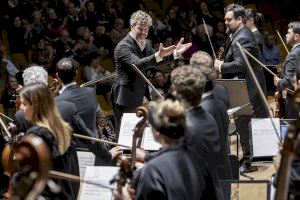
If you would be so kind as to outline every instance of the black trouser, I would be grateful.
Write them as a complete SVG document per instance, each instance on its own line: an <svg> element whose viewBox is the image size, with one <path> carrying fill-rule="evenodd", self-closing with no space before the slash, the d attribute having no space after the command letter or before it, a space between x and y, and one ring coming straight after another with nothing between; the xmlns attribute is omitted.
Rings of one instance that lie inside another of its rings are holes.
<svg viewBox="0 0 300 200"><path fill-rule="evenodd" d="M285 117L288 119L297 119L299 116L299 109L295 108L293 101L293 99L292 94L288 93L287 94L285 104Z"/></svg>
<svg viewBox="0 0 300 200"><path fill-rule="evenodd" d="M240 140L243 152L243 162L251 163L252 153L251 148L250 137L249 128L249 124L251 120L251 116L249 115L242 115L235 118L235 122L237 130L240 136Z"/></svg>
<svg viewBox="0 0 300 200"><path fill-rule="evenodd" d="M249 115L243 115L236 117L235 122L237 130L240 135L240 140L242 147L243 153L243 157L242 162L244 162L251 163L252 155L252 146L250 140L250 134L249 123L251 122L251 118L267 118L268 116L268 108L265 107L258 93L256 93L256 95L251 99L251 103L253 110L253 116Z"/></svg>

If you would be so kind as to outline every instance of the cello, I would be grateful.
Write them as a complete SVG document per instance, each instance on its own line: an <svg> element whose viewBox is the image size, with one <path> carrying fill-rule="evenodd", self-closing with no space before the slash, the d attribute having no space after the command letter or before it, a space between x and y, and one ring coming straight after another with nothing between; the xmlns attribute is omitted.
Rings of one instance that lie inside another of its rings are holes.
<svg viewBox="0 0 300 200"><path fill-rule="evenodd" d="M49 150L48 148L41 138L31 135L24 136L20 142L18 140L18 136L19 134L15 125L10 123L8 128L4 125L2 120L0 117L1 124L7 135L3 137L8 138L8 143L5 147L2 153L1 161L4 169L4 173L10 178L8 190L3 196L7 199L36 199L41 192L43 191L47 181L46 177L48 172L51 165L51 160ZM18 178L14 180L12 179L13 175L17 170L18 167ZM14 186L11 184L14 182Z"/></svg>
<svg viewBox="0 0 300 200"><path fill-rule="evenodd" d="M148 111L145 107L141 106L137 108L136 113L137 116L142 118L136 125L133 131L134 131L132 142L132 147L131 151L132 155L130 159L129 159L123 155L118 155L116 163L118 164L116 165L120 167L119 173L115 176L111 182L116 182L117 184L117 196L115 193L116 199L121 199L122 190L126 184L129 184L133 176L133 173L135 169L136 149L138 147L140 147L142 138L144 131L144 130L147 126L146 122L148 113ZM131 198L133 195L133 191L130 187L130 186L126 189L128 189L130 194L131 194Z"/></svg>

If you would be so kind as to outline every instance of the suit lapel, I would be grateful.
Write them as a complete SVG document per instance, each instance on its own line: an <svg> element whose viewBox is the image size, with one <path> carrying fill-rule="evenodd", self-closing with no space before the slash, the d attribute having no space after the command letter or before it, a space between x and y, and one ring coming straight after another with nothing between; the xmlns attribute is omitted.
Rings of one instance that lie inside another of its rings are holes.
<svg viewBox="0 0 300 200"><path fill-rule="evenodd" d="M138 55L140 58L142 56L142 52L139 47L135 39L130 36L130 34L128 34L128 39L131 45L133 45L134 49L134 50L137 56Z"/></svg>
<svg viewBox="0 0 300 200"><path fill-rule="evenodd" d="M224 51L224 55L226 55L232 42L229 36L226 41L225 50Z"/></svg>

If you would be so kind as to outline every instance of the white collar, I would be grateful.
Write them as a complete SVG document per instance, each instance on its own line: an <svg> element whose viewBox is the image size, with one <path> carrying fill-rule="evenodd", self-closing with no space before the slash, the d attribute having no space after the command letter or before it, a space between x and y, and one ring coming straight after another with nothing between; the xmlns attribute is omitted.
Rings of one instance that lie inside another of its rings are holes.
<svg viewBox="0 0 300 200"><path fill-rule="evenodd" d="M291 51L296 48L296 47L300 45L300 43L296 43L295 46L294 44L291 50Z"/></svg>
<svg viewBox="0 0 300 200"><path fill-rule="evenodd" d="M141 44L139 43L141 42L138 42L135 35L131 32L129 32L130 36L135 40L139 47L141 51L143 51L145 47L146 43L146 40L145 40L143 45Z"/></svg>
<svg viewBox="0 0 300 200"><path fill-rule="evenodd" d="M212 94L212 91L207 91L209 92L205 92L203 93L201 98L203 99L204 98Z"/></svg>
<svg viewBox="0 0 300 200"><path fill-rule="evenodd" d="M230 36L231 42L233 39L240 29L244 27L246 25L242 25L232 34L230 34Z"/></svg>
<svg viewBox="0 0 300 200"><path fill-rule="evenodd" d="M74 82L72 82L62 86L62 88L59 92L59 94L63 93L64 90L69 87L73 85L77 85L76 84L75 80Z"/></svg>

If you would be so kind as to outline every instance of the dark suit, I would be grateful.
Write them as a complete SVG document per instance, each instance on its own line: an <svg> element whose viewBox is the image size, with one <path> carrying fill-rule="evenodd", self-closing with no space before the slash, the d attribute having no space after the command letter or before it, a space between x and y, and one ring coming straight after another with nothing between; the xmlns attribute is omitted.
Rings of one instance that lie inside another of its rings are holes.
<svg viewBox="0 0 300 200"><path fill-rule="evenodd" d="M92 136L92 134L90 130L88 130L85 124L79 115L76 107L73 103L65 101L56 101L55 103L62 118L65 122L69 123L75 133L83 134L88 136ZM17 126L19 131L24 133L33 125L28 121L26 120L24 116L24 111L20 110L15 114L16 124ZM76 144L76 146L82 148L86 148L86 146L84 142L75 138Z"/></svg>
<svg viewBox="0 0 300 200"><path fill-rule="evenodd" d="M68 101L74 103L78 110L79 115L85 123L88 129L90 129L93 133L93 137L99 137L96 125L96 113L99 106L96 97L96 93L94 89L89 87L80 87L77 85L71 85L65 89L62 93L55 98L56 101ZM91 150L96 154L96 165L101 165L110 163L111 159L111 155L106 147L103 143L98 143L90 146Z"/></svg>
<svg viewBox="0 0 300 200"><path fill-rule="evenodd" d="M229 153L228 144L228 132L229 122L229 118L227 114L227 110L226 107L223 102L222 102L214 96L215 95L211 93L206 96L202 98L201 105L202 108L213 116L218 126L218 128L220 135L222 139L221 141L223 150L225 152L228 154Z"/></svg>
<svg viewBox="0 0 300 200"><path fill-rule="evenodd" d="M247 70L246 64L239 48L236 43L239 42L244 49L245 49L255 57L259 60L263 60L259 49L255 41L256 41L253 34L247 27L243 27L235 34L230 42L226 45L225 52L224 62L221 67L222 78L232 78L236 77L240 79L245 79L250 100L252 104L255 117L267 117L267 112L263 105L263 104L259 96L259 94L254 82L251 77L251 75ZM265 95L266 93L266 87L264 75L262 67L254 60L252 58L248 58L251 66Z"/></svg>
<svg viewBox="0 0 300 200"><path fill-rule="evenodd" d="M228 168L228 164L226 161L226 157L228 158L223 151L221 147L221 142L222 138L221 138L219 133L217 124L213 117L200 106L191 110L187 114L187 125L185 137L185 141L191 149L195 157L200 156L208 165L209 170L210 169L211 173L216 175L219 180L230 179L230 175L227 170L223 170Z"/></svg>
<svg viewBox="0 0 300 200"><path fill-rule="evenodd" d="M223 102L223 103L226 107L226 109L229 109L229 95L227 89L221 85L217 84L216 84L213 89L212 91L215 97L216 98L221 101Z"/></svg>
<svg viewBox="0 0 300 200"><path fill-rule="evenodd" d="M268 116L267 110L264 106L254 82L245 65L246 65L244 59L240 50L237 45L238 41L241 45L241 46L259 60L262 60L262 57L254 36L252 32L248 28L244 26L238 30L229 41L226 46L225 51L224 62L221 67L222 78L234 78L245 79L250 100L254 113L254 117L263 118ZM239 116L236 120L236 125L241 137L241 142L243 149L244 158L250 162L251 152L249 137L249 130L248 126L252 116ZM264 75L263 70L259 64L255 61L249 57L249 61L252 68L265 95L266 93L266 87Z"/></svg>
<svg viewBox="0 0 300 200"><path fill-rule="evenodd" d="M295 74L296 68L297 67L299 67L297 62L300 56L300 45L298 44L299 45L295 46L287 56L283 64L282 71L282 77L283 78L278 81L278 86L277 86L279 91L283 91L286 88L293 90L294 89L292 83L293 78ZM299 113L296 108L294 108L292 100L292 96L293 95L288 92L287 94L285 108L286 113L286 117L291 119L291 118L295 119L299 117Z"/></svg>
<svg viewBox="0 0 300 200"><path fill-rule="evenodd" d="M134 112L136 108L142 104L146 89L147 84L139 74L133 69L131 65L134 64L139 68L142 73L145 73L146 68L157 64L155 56L155 50L153 49L149 40L145 40L145 47L142 52L135 40L128 33L127 36L120 41L116 47L114 51L114 57L116 69L116 75L115 80L112 91L113 105L117 132L119 131L121 118L124 112ZM170 58L174 56L169 56Z"/></svg>
<svg viewBox="0 0 300 200"><path fill-rule="evenodd" d="M185 146L181 144L173 144L168 147L163 149L156 154L156 157L147 162L143 168L138 173L139 177L135 195L137 199L170 199L174 200L193 199L223 199L219 186L208 171L207 167L203 160L195 160Z"/></svg>

